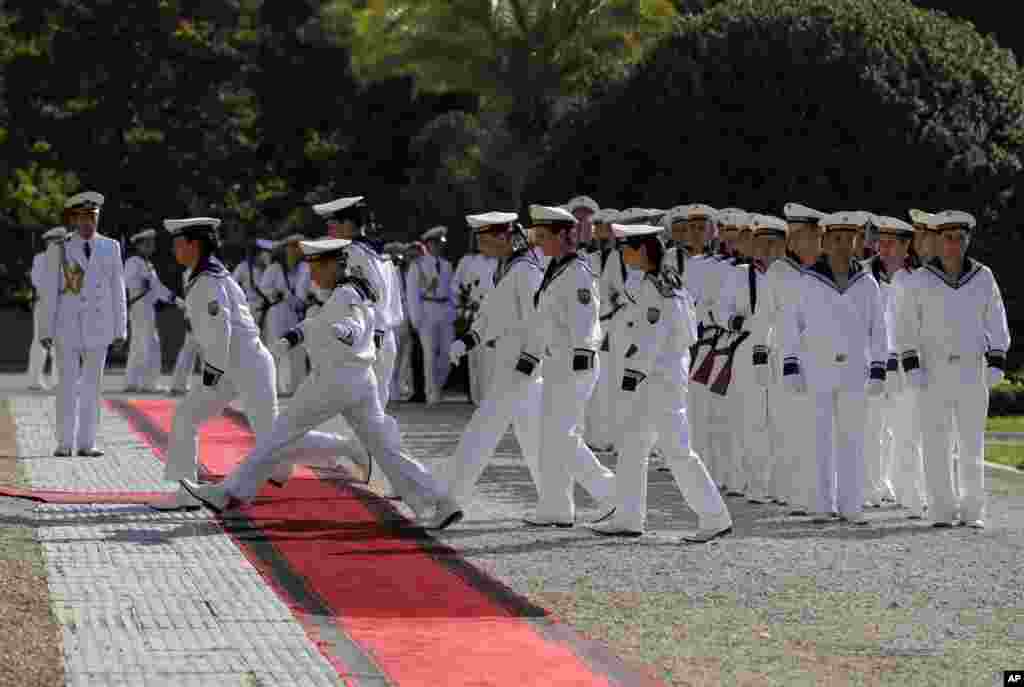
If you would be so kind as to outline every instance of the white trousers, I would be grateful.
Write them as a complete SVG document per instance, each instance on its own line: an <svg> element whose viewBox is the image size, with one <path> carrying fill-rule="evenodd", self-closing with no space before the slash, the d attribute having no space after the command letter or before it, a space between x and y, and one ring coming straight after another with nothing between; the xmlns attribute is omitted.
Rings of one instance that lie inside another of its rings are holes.
<svg viewBox="0 0 1024 687"><path fill-rule="evenodd" d="M538 486L539 498L536 515L537 519L558 522L573 522L575 518L573 483L577 480L601 506L609 506L614 497L616 480L614 474L600 463L584 442L582 435L586 403L592 393L600 371L599 355L594 357L595 369L575 373L571 368L572 351L561 351L544 360L542 372L544 379L543 387L539 463L540 482Z"/></svg>
<svg viewBox="0 0 1024 687"><path fill-rule="evenodd" d="M746 487L748 497L765 499L779 496L777 483L778 459L778 404L781 390L776 386L762 387L757 383L752 358L752 346L743 346L738 351L733 370L733 377L727 398L733 405L732 415L737 428L731 472L727 472L726 484L740 488Z"/></svg>
<svg viewBox="0 0 1024 687"><path fill-rule="evenodd" d="M453 499L462 505L470 502L475 486L495 451L506 430L511 423L534 485L539 485L539 453L543 381L539 376L529 377L517 371L511 366L504 366L496 372L494 383L472 416L461 437L446 470L446 484Z"/></svg>
<svg viewBox="0 0 1024 687"><path fill-rule="evenodd" d="M865 500L880 503L883 497L894 495L893 488L889 478L891 472L890 461L892 454L891 403L887 394L881 397L867 400L864 452L865 470Z"/></svg>
<svg viewBox="0 0 1024 687"><path fill-rule="evenodd" d="M254 345L244 354L239 354L216 386L211 389L198 384L175 408L164 478L170 481L185 479L196 480L198 471L199 428L204 422L218 415L236 398L241 398L245 412L258 441L269 432L279 412L276 391L276 372L271 354L260 344L258 348ZM313 451L316 456L324 453L351 455L350 443L335 433L311 432L297 449ZM291 471L291 464L284 465L274 476L278 481L286 481Z"/></svg>
<svg viewBox="0 0 1024 687"><path fill-rule="evenodd" d="M290 468L288 461L295 455L281 450L304 436L312 429L340 414L346 419L360 441L371 453L384 472L398 496L419 516L446 496L427 468L401 451L401 440L397 424L380 406L375 375L369 368L347 367L324 372L315 372L308 383L302 384L288 408L278 416L269 432L257 438L257 444L244 461L229 476L225 483L227 491L244 502L251 501L268 478L283 466Z"/></svg>
<svg viewBox="0 0 1024 687"><path fill-rule="evenodd" d="M402 400L412 395L414 387L412 359L413 349L412 329L405 320L396 329L397 359L391 381L392 388L391 396Z"/></svg>
<svg viewBox="0 0 1024 687"><path fill-rule="evenodd" d="M278 371L278 387L279 393L289 393L294 394L307 376L307 363L308 355L304 346L294 346L275 360Z"/></svg>
<svg viewBox="0 0 1024 687"><path fill-rule="evenodd" d="M197 341L191 332L188 332L179 351L173 371L171 389L178 391L187 391L190 387L190 378L194 370L197 357L199 353L199 346Z"/></svg>
<svg viewBox="0 0 1024 687"><path fill-rule="evenodd" d="M621 438L617 430L620 423L618 413L623 369L624 351L620 345L623 336L613 336L611 331L607 331L608 351L600 351L601 361L601 368L595 388L587 404L585 415L586 432L585 439L589 445L603 448L621 443ZM615 326L608 322L606 328L611 329ZM616 437L620 437L620 441L616 442ZM607 323L601 323L604 328Z"/></svg>
<svg viewBox="0 0 1024 687"><path fill-rule="evenodd" d="M40 320L43 316L41 304L36 303L33 309L33 335L29 353L29 364L27 373L30 385L45 387L50 386L45 383L44 374L45 363L48 353L39 340ZM54 358L51 364L51 385L56 386L59 382L59 367Z"/></svg>
<svg viewBox="0 0 1024 687"><path fill-rule="evenodd" d="M156 321L156 314L152 306L143 300L133 305L131 311L131 326L130 347L126 367L125 385L145 389L152 389L156 386L161 370L161 344Z"/></svg>
<svg viewBox="0 0 1024 687"><path fill-rule="evenodd" d="M985 492L984 459L984 434L989 402L989 392L981 377L984 371L979 369L976 375L966 366L939 364L928 369L929 383L927 388L918 395L924 448L924 467L929 503L929 518L936 520L954 520L957 516L966 521L984 519L987 499ZM959 451L956 462L956 476L953 471L952 438L955 429ZM964 377L976 377L977 382L965 383Z"/></svg>
<svg viewBox="0 0 1024 687"><path fill-rule="evenodd" d="M493 357L493 350L485 345L479 345L467 354L467 360L469 375L470 393L473 403L479 406L490 388L491 374L491 364Z"/></svg>
<svg viewBox="0 0 1024 687"><path fill-rule="evenodd" d="M666 462L671 468L674 479L688 506L696 512L703 526L728 518L728 511L718 489L700 458L692 449L689 439L689 428L686 409L686 391L655 377L641 383L636 392L623 392L633 400L629 405L631 411L623 425L622 445L616 476L616 513L613 521L627 529L644 531L647 511L648 471L648 457L655 441L658 440Z"/></svg>
<svg viewBox="0 0 1024 687"><path fill-rule="evenodd" d="M893 434L891 447L890 478L897 503L908 508L916 509L927 503L925 483L920 415L917 391L904 387L903 391L891 394L889 398L888 411Z"/></svg>
<svg viewBox="0 0 1024 687"><path fill-rule="evenodd" d="M397 344L393 329L384 330L383 346L376 351L376 358L374 364L375 377L379 380L392 380L397 356ZM391 396L391 384L384 381L378 384L379 400L382 408L386 409Z"/></svg>
<svg viewBox="0 0 1024 687"><path fill-rule="evenodd" d="M95 448L100 409L99 405L108 347L85 350L62 346L59 337L55 338L56 360L60 370L60 381L57 388L57 428L58 448L70 450Z"/></svg>
<svg viewBox="0 0 1024 687"><path fill-rule="evenodd" d="M812 509L819 514L836 511L845 516L859 515L863 508L864 480L864 441L867 404L867 394L863 391L830 390L826 391L812 390L815 406L815 454L817 458L817 488Z"/></svg>
<svg viewBox="0 0 1024 687"><path fill-rule="evenodd" d="M710 440L709 423L710 403L708 387L691 380L688 385L688 416L691 445L696 453L701 456L708 470L716 484L722 484L716 462L710 451Z"/></svg>
<svg viewBox="0 0 1024 687"><path fill-rule="evenodd" d="M449 350L454 334L453 326L447 304L424 301L423 306L424 310L418 331L423 351L425 386L425 392L428 403L439 401L448 375L450 365Z"/></svg>

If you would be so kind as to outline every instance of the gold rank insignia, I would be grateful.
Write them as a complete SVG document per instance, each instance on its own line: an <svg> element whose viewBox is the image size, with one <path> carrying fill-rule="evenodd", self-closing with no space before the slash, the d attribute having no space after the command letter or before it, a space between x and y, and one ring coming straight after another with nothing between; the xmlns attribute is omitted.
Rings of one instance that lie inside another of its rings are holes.
<svg viewBox="0 0 1024 687"><path fill-rule="evenodd" d="M80 295L83 287L85 271L77 262L72 260L64 263L62 270L64 278L64 282L61 291L63 293L69 293L75 295Z"/></svg>

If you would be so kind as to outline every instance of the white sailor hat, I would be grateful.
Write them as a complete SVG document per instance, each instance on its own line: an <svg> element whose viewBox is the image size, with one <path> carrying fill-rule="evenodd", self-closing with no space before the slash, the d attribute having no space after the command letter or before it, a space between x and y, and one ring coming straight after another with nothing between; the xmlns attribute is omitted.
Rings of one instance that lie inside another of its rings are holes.
<svg viewBox="0 0 1024 687"><path fill-rule="evenodd" d="M217 229L221 223L220 219L205 217L195 217L197 218L173 219L165 219L163 223L164 227L173 238L179 235L192 235L202 233L211 233L215 234Z"/></svg>
<svg viewBox="0 0 1024 687"><path fill-rule="evenodd" d="M316 214L321 217L329 217L348 209L360 206L366 196L354 196L341 198L325 203L313 205L313 209Z"/></svg>
<svg viewBox="0 0 1024 687"><path fill-rule="evenodd" d="M344 253L351 242L349 239L329 238L330 239L310 240L300 240L299 243L303 255L303 259L307 261L325 258L337 257Z"/></svg>
<svg viewBox="0 0 1024 687"><path fill-rule="evenodd" d="M909 239L913 237L915 232L914 227L910 224L897 218L888 216L876 216L873 217L872 223L875 227L879 236L886 236Z"/></svg>
<svg viewBox="0 0 1024 687"><path fill-rule="evenodd" d="M593 213L598 212L600 208L596 202L591 198L587 196L579 196L570 200L564 207L571 213L578 209L583 208L588 209Z"/></svg>
<svg viewBox="0 0 1024 687"><path fill-rule="evenodd" d="M825 215L821 218L820 223L827 231L834 231L854 229L862 229L868 225L871 220L871 214L863 211L842 211Z"/></svg>
<svg viewBox="0 0 1024 687"><path fill-rule="evenodd" d="M591 219L593 224L610 224L618 220L620 214L620 210L609 208L603 208L594 213Z"/></svg>
<svg viewBox="0 0 1024 687"><path fill-rule="evenodd" d="M716 209L708 205L698 203L696 204L690 204L682 206L683 210L686 214L686 220L691 221L704 219L711 220L715 220L718 213Z"/></svg>
<svg viewBox="0 0 1024 687"><path fill-rule="evenodd" d="M273 251L276 245L274 241L269 240L265 239L256 239L255 244L256 248L263 251Z"/></svg>
<svg viewBox="0 0 1024 687"><path fill-rule="evenodd" d="M739 229L750 226L751 221L750 214L745 211L735 208L719 210L715 218L718 225L724 229Z"/></svg>
<svg viewBox="0 0 1024 687"><path fill-rule="evenodd" d="M787 221L797 223L803 223L818 224L825 215L825 213L797 203L791 202L784 205L784 214Z"/></svg>
<svg viewBox="0 0 1024 687"><path fill-rule="evenodd" d="M569 211L564 208L531 204L529 207L530 220L532 225L575 225L576 219Z"/></svg>
<svg viewBox="0 0 1024 687"><path fill-rule="evenodd" d="M775 216L759 214L754 214L751 218L751 225L755 236L764 236L782 238L786 238L788 231L788 226L784 220Z"/></svg>
<svg viewBox="0 0 1024 687"><path fill-rule="evenodd" d="M934 229L936 225L935 223L938 217L937 213L932 213L917 209L910 209L908 213L913 224L918 225L926 229Z"/></svg>
<svg viewBox="0 0 1024 687"><path fill-rule="evenodd" d="M422 234L420 238L424 241L437 240L442 242L446 242L446 235L448 231L447 226L439 225L428 230Z"/></svg>
<svg viewBox="0 0 1024 687"><path fill-rule="evenodd" d="M667 210L661 221L662 226L669 228L676 223L686 222L688 218L687 206L683 205L678 205Z"/></svg>
<svg viewBox="0 0 1024 687"><path fill-rule="evenodd" d="M152 238L155 238L157 234L156 229L148 228L131 236L129 240L133 244L141 240Z"/></svg>
<svg viewBox="0 0 1024 687"><path fill-rule="evenodd" d="M87 191L73 195L65 201L65 209L78 210L93 210L97 211L101 208L105 201L104 196L97 192Z"/></svg>
<svg viewBox="0 0 1024 687"><path fill-rule="evenodd" d="M975 228L977 223L975 217L971 214L964 211L954 210L946 210L939 213L935 216L933 227L937 230L952 228L959 228L964 229L969 232Z"/></svg>
<svg viewBox="0 0 1024 687"><path fill-rule="evenodd" d="M57 226L45 232L41 237L45 240L54 240L58 241L67 238L68 234L67 229L62 226Z"/></svg>
<svg viewBox="0 0 1024 687"><path fill-rule="evenodd" d="M499 225L508 225L517 220L518 216L516 213L508 212L495 211L485 213L466 216L466 221L471 228L479 232L480 230Z"/></svg>
<svg viewBox="0 0 1024 687"><path fill-rule="evenodd" d="M639 224L633 224L627 225L615 223L611 225L612 231L616 239L625 240L650 236L654 236L664 231L664 227L660 226Z"/></svg>
<svg viewBox="0 0 1024 687"><path fill-rule="evenodd" d="M616 222L622 224L647 223L660 219L665 214L664 210L649 208L635 207L621 211L616 218Z"/></svg>

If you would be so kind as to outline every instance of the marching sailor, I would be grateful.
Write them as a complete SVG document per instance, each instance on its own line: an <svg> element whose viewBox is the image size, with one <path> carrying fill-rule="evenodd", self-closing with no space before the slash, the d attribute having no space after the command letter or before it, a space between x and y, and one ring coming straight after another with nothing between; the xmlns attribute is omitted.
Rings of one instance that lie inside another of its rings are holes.
<svg viewBox="0 0 1024 687"><path fill-rule="evenodd" d="M407 271L406 280L410 323L418 334L422 345L426 401L429 406L440 402L449 369L449 349L454 335L453 330L455 314L454 303L451 291L452 267L449 261L441 255L446 241L447 227L437 226L424 233L420 238L427 248L427 254L414 260Z"/></svg>
<svg viewBox="0 0 1024 687"><path fill-rule="evenodd" d="M267 318L271 303L270 299L260 286L264 273L269 266L274 247L274 242L266 239L256 239L245 259L237 265L232 275L236 282L242 287L246 294L251 314L256 322L264 341L267 341Z"/></svg>
<svg viewBox="0 0 1024 687"><path fill-rule="evenodd" d="M267 325L271 340L277 340L302 320L305 314L310 277L307 263L303 262L299 244L305 237L300 234L292 234L278 243L279 257L264 271L259 287L271 300ZM282 367L287 369L289 382L286 386L280 377L277 382L283 393L293 394L305 376L307 364L305 352L300 346L292 349L286 358L277 360L279 376Z"/></svg>
<svg viewBox="0 0 1024 687"><path fill-rule="evenodd" d="M65 204L65 222L74 232L66 242L50 245L47 284L43 290L44 310L40 340L45 348L55 347L60 376L57 397L58 446L53 455L68 457L77 446L79 456L100 456L104 453L95 446L100 413L99 402L108 348L123 345L127 335L127 312L123 265L118 241L97 233L96 229L104 197L97 192L83 192L70 197Z"/></svg>
<svg viewBox="0 0 1024 687"><path fill-rule="evenodd" d="M529 526L572 527L575 521L574 480L583 484L599 504L610 504L615 494L615 475L600 463L582 440L585 407L596 383L599 372L598 350L601 340L601 328L598 316L600 305L597 280L586 261L577 254L576 219L563 208L529 205L530 221L538 244L550 260L534 299L537 314L529 343L519 358L516 369L529 376L544 359L539 466L539 498L535 515L523 520Z"/></svg>
<svg viewBox="0 0 1024 687"><path fill-rule="evenodd" d="M858 525L869 524L863 515L864 473L864 438L868 398L877 398L883 393L888 346L879 287L873 276L853 256L853 243L857 232L862 232L871 217L864 212L839 212L821 218L821 225L825 228L824 253L805 273L801 296L785 322L783 382L789 393L811 393L815 406L815 454L817 458L817 487L814 508L817 522L828 522L831 513L837 511L842 520ZM799 321L805 324L804 333L799 334Z"/></svg>
<svg viewBox="0 0 1024 687"><path fill-rule="evenodd" d="M965 255L977 223L973 216L962 211L943 211L932 219L932 227L940 233L935 257L910 276L898 302L894 339L900 350L908 385L918 391L924 448L924 466L928 490L929 516L937 527L950 527L958 520L976 529L985 527L984 435L990 389L1003 379L1010 336L1000 290L990 268ZM957 462L959 493L954 492L951 441L954 421L958 434L959 455Z"/></svg>
<svg viewBox="0 0 1024 687"><path fill-rule="evenodd" d="M166 304L176 304L183 307L184 303L169 289L163 285L151 260L156 248L156 229L146 229L131 236L129 240L136 254L127 259L124 273L131 330L129 353L126 366L125 392L142 392L159 393L167 390L157 386L162 366L161 342L157 326L156 310Z"/></svg>
<svg viewBox="0 0 1024 687"><path fill-rule="evenodd" d="M313 277L321 288L331 290L331 297L317 316L305 320L289 331L274 347L305 345L313 362L313 371L308 381L300 387L292 403L275 419L269 432L257 438L256 446L239 466L221 483L201 486L193 479L182 479L181 487L217 512L233 509L251 502L265 482L295 458L282 450L339 413L344 416L360 441L375 456L396 492L428 529L443 529L462 519L462 512L446 494L423 465L401 453L401 439L397 424L381 407L373 365L377 348L373 341L374 323L373 293L368 280L343 273L350 243L348 239L326 239L317 241L301 241L300 247L307 261L312 265Z"/></svg>
<svg viewBox="0 0 1024 687"><path fill-rule="evenodd" d="M47 278L48 253L49 247L56 243L61 243L67 239L68 232L62 225L46 231L42 237L45 243L43 250L34 256L30 277L34 292L33 307L33 340L30 348L28 374L30 384L29 389L39 391L56 387L59 380L58 366L52 355L52 351L43 347L40 340L41 322L44 315L44 299L43 290L52 285ZM51 384L44 384L44 369L48 358L51 362Z"/></svg>
<svg viewBox="0 0 1024 687"><path fill-rule="evenodd" d="M647 507L648 457L655 441L659 439L665 459L686 502L699 515L698 531L682 539L687 542L702 543L730 533L732 528L731 517L719 492L700 458L690 447L685 403L689 348L696 340L696 324L692 304L672 273L663 273L664 249L658 236L663 227L640 225L617 225L613 227L616 237L625 242L622 252L624 259L644 276L625 285L625 293L635 326L624 332L627 347L621 389L630 399L628 414L622 426L624 431L616 480L616 512L609 521L591 526L595 533L614 536L640 536L644 533Z"/></svg>

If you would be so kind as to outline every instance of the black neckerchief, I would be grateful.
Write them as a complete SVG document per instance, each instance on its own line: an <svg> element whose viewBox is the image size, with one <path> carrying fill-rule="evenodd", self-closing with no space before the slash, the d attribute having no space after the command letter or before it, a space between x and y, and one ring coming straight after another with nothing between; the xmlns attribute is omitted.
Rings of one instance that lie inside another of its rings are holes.
<svg viewBox="0 0 1024 687"><path fill-rule="evenodd" d="M356 236L351 239L352 243L362 245L379 257L383 250L383 242L364 236L360 235L361 236Z"/></svg>
<svg viewBox="0 0 1024 687"><path fill-rule="evenodd" d="M579 260L579 256L575 251L560 258L551 260L546 270L541 284L534 296L534 305L536 308L539 304L540 297L555 279L563 273L573 261Z"/></svg>
<svg viewBox="0 0 1024 687"><path fill-rule="evenodd" d="M891 281L891 276L888 272L884 263L880 257L877 255L870 260L870 265L872 273L876 280L880 284L884 283L888 285Z"/></svg>
<svg viewBox="0 0 1024 687"><path fill-rule="evenodd" d="M815 277L820 281L828 285L841 294L845 294L859 279L867 274L862 264L856 260L851 258L850 267L847 284L845 288L840 288L835 280L835 276L831 268L827 255L822 254L814 264L804 272Z"/></svg>
<svg viewBox="0 0 1024 687"><path fill-rule="evenodd" d="M523 249L515 252L506 258L500 259L492 278L493 287L497 287L499 283L510 271L513 265L524 260L537 269L540 270L540 265L536 258L528 248Z"/></svg>
<svg viewBox="0 0 1024 687"><path fill-rule="evenodd" d="M937 257L932 258L925 267L953 289L958 289L968 283L981 269L983 265L972 259L965 256L963 262L961 273L954 280L949 276L945 270L941 260Z"/></svg>

